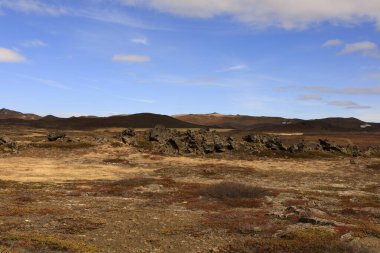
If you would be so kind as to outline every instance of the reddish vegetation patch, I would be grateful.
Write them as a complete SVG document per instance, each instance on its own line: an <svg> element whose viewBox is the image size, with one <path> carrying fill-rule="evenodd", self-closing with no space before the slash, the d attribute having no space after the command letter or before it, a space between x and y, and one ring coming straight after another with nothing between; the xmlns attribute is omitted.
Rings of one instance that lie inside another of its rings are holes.
<svg viewBox="0 0 380 253"><path fill-rule="evenodd" d="M103 161L104 163L115 164L123 164L128 165L129 163L130 162L124 159L119 158L115 158L113 159L104 159Z"/></svg>
<svg viewBox="0 0 380 253"><path fill-rule="evenodd" d="M7 208L6 208L0 212L0 216L23 216L31 214L35 214L43 216L44 215L54 215L59 214L64 212L61 210L50 208L43 208L19 207L9 207Z"/></svg>
<svg viewBox="0 0 380 253"><path fill-rule="evenodd" d="M281 238L272 237L257 239L250 239L243 241L237 241L221 249L220 252L225 253L279 253L277 252L286 253L303 253L307 252L320 253L364 253L369 252L363 249L359 249L339 240L339 236L336 234L327 230L315 228L313 229L295 231L284 234Z"/></svg>
<svg viewBox="0 0 380 253"><path fill-rule="evenodd" d="M307 200L297 199L291 199L284 201L283 204L285 207L294 206L302 206L306 204L307 202Z"/></svg>
<svg viewBox="0 0 380 253"><path fill-rule="evenodd" d="M202 190L201 194L208 197L225 200L226 199L249 198L261 198L267 194L267 190L259 187L256 187L239 183L231 182L220 182L222 183L212 185L207 187Z"/></svg>
<svg viewBox="0 0 380 253"><path fill-rule="evenodd" d="M271 236L279 230L284 229L284 224L281 224L272 219L266 212L262 210L254 211L244 211L234 210L228 209L230 210L223 211L219 213L208 213L204 215L203 225L210 227L214 229L221 229L226 230L230 233L238 234L251 235L258 234Z"/></svg>
<svg viewBox="0 0 380 253"><path fill-rule="evenodd" d="M380 171L380 163L374 163L372 164L367 166L367 168L378 171Z"/></svg>
<svg viewBox="0 0 380 253"><path fill-rule="evenodd" d="M368 196L363 196L352 198L345 196L340 197L342 205L345 207L350 208L363 208L367 207L380 208L380 196L376 195L370 195Z"/></svg>

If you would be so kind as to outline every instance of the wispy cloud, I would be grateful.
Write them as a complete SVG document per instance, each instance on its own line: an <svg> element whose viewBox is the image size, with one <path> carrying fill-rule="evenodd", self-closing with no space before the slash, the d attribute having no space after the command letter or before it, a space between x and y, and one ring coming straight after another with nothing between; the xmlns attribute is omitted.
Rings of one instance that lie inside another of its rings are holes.
<svg viewBox="0 0 380 253"><path fill-rule="evenodd" d="M27 40L29 41L25 41L21 43L21 46L30 48L37 47L44 47L48 45L44 42L40 40Z"/></svg>
<svg viewBox="0 0 380 253"><path fill-rule="evenodd" d="M363 42L359 42L348 44L346 44L344 48L338 53L341 55L356 53L359 53L363 55L364 56L376 57L380 57L380 52L378 47L377 44L374 43L369 41L361 41Z"/></svg>
<svg viewBox="0 0 380 253"><path fill-rule="evenodd" d="M334 106L343 107L347 109L369 109L372 107L364 105L360 105L355 102L348 100L336 100L338 101L334 101L328 102L329 105Z"/></svg>
<svg viewBox="0 0 380 253"><path fill-rule="evenodd" d="M354 95L380 95L380 86L373 86L375 87L364 88L350 87L339 89L336 90L337 93L349 94Z"/></svg>
<svg viewBox="0 0 380 253"><path fill-rule="evenodd" d="M36 0L0 0L0 8L4 8L9 9L14 11L18 11L28 13L34 13L51 15L56 16L62 15L68 13L66 9L64 7L52 5L50 3L49 5Z"/></svg>
<svg viewBox="0 0 380 253"><path fill-rule="evenodd" d="M144 37L137 37L139 38L134 38L129 41L133 42L131 43L143 45L147 46L149 43L148 39Z"/></svg>
<svg viewBox="0 0 380 253"><path fill-rule="evenodd" d="M87 18L108 23L111 23L125 26L148 30L163 30L167 31L171 29L165 28L149 24L141 20L132 17L118 10L114 9L105 9L95 8L91 7L93 8L78 10L73 10L69 15Z"/></svg>
<svg viewBox="0 0 380 253"><path fill-rule="evenodd" d="M338 1L324 0L292 0L284 4L284 0L272 0L268 1L248 0L206 0L202 1L186 0L113 0L113 2L117 2L128 5L142 6L155 9L165 13L184 17L201 18L211 18L221 16L231 17L233 20L247 24L252 26L261 27L277 26L285 29L303 29L323 23L329 22L335 25L347 24L354 25L369 21L374 22L380 27L380 6L376 0L342 0Z"/></svg>
<svg viewBox="0 0 380 253"><path fill-rule="evenodd" d="M116 24L120 25L149 30L153 30L174 31L174 29L159 26L147 23L137 18L135 18L116 8L111 8L108 6L105 8L98 4L104 1L83 1L85 4L79 8L72 8L67 6L52 4L52 0L48 3L38 0L0 0L0 14L2 10L8 10L26 13L35 14L55 16L66 16L81 17L95 20L103 22Z"/></svg>
<svg viewBox="0 0 380 253"><path fill-rule="evenodd" d="M238 64L240 65L234 65L224 69L219 72L225 72L238 71L245 70L249 68L247 65L243 64Z"/></svg>
<svg viewBox="0 0 380 253"><path fill-rule="evenodd" d="M27 78L41 84L54 88L65 90L71 90L71 88L67 86L60 83L60 82L48 79L39 78L27 76L24 76Z"/></svg>
<svg viewBox="0 0 380 253"><path fill-rule="evenodd" d="M336 88L332 88L324 86L310 86L304 87L304 89L317 93L332 93L339 94L360 95L380 95L380 85L376 86L368 87L354 87Z"/></svg>
<svg viewBox="0 0 380 253"><path fill-rule="evenodd" d="M334 47L339 46L343 44L343 41L342 41L338 39L331 39L333 40L328 40L321 46L325 48L330 47Z"/></svg>
<svg viewBox="0 0 380 253"><path fill-rule="evenodd" d="M26 61L25 57L20 54L17 52L13 50L5 48L0 48L0 62L17 63L24 62Z"/></svg>
<svg viewBox="0 0 380 253"><path fill-rule="evenodd" d="M316 94L313 94L309 95L303 95L299 97L299 100L303 101L316 100L322 100L322 97L320 95Z"/></svg>
<svg viewBox="0 0 380 253"><path fill-rule="evenodd" d="M114 55L112 59L113 61L124 62L128 62L141 63L150 62L151 60L152 59L148 56L137 55L133 55L117 54L119 55Z"/></svg>

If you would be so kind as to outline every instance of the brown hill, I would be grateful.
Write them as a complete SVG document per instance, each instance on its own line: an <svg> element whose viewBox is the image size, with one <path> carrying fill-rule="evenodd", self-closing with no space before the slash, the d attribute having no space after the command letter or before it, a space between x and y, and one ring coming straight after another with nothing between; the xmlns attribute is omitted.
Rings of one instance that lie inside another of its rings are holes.
<svg viewBox="0 0 380 253"><path fill-rule="evenodd" d="M299 121L291 124L287 124L266 126L257 126L252 129L259 131L284 132L351 132L355 132L359 131L364 132L380 131L380 123L367 123L355 118L324 118L326 119L305 120Z"/></svg>
<svg viewBox="0 0 380 253"><path fill-rule="evenodd" d="M205 126L202 126L186 122L168 116L148 113L140 113L142 114L137 114L125 116L99 117L82 117L60 118L50 115L37 120L29 121L31 120L13 119L4 119L0 120L0 125L20 125L40 128L70 130L68 129L77 130L84 130L100 128L120 127L127 128L125 127L140 128L152 128L156 125L163 125L169 128L199 128Z"/></svg>
<svg viewBox="0 0 380 253"><path fill-rule="evenodd" d="M191 123L209 126L215 126L223 128L228 128L240 130L254 130L260 132L323 132L366 131L380 131L380 123L367 123L355 118L330 118L310 120L289 119L278 117L262 117L238 115L226 115L213 113L211 114L185 114L172 116L178 119Z"/></svg>
<svg viewBox="0 0 380 253"><path fill-rule="evenodd" d="M40 116L33 114L26 114L4 108L2 109L0 109L0 119L15 119L32 120L36 120L41 118Z"/></svg>
<svg viewBox="0 0 380 253"><path fill-rule="evenodd" d="M211 114L190 114L174 115L173 117L177 119L195 124L210 126L216 126L222 128L226 128L242 130L248 130L257 127L263 127L277 125L281 125L285 123L295 123L301 120L295 119L287 119L279 117L263 117L240 115L226 115L215 113Z"/></svg>

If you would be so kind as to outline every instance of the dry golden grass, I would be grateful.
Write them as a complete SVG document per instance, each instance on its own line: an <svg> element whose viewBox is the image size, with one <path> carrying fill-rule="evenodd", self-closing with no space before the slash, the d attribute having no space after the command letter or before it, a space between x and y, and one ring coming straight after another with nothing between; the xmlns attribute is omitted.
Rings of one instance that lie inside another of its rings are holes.
<svg viewBox="0 0 380 253"><path fill-rule="evenodd" d="M98 252L98 248L93 245L84 243L76 240L72 240L62 239L56 236L43 234L25 234L17 233L19 234L4 235L0 236L0 244L2 247L7 248L13 252L26 252L22 249L26 249L33 252L59 252L82 253L94 253Z"/></svg>

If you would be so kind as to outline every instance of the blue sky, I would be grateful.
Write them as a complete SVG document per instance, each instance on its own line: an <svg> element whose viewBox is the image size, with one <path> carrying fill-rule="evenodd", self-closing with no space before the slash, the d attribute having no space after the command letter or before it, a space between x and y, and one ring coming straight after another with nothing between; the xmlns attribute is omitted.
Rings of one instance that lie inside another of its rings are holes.
<svg viewBox="0 0 380 253"><path fill-rule="evenodd" d="M0 0L0 106L25 112L31 112L43 115L52 114L66 117L74 115L104 115L149 112L164 114L201 113L217 112L227 114L242 114L293 117L309 119L338 116L343 117L356 117L368 121L380 122L380 2L376 0L344 0L334 1L288 0L285 5L283 0L175 0L65 0L61 1L23 0Z"/></svg>

